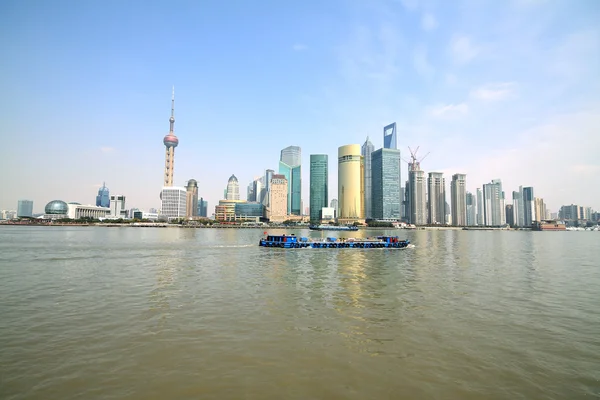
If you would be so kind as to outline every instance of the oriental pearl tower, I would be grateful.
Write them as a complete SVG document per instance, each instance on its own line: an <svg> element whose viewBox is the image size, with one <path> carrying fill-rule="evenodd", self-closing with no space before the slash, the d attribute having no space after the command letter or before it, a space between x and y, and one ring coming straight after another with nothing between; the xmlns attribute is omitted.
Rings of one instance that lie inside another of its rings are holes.
<svg viewBox="0 0 600 400"><path fill-rule="evenodd" d="M164 186L167 187L173 187L174 156L175 150L179 142L177 137L174 134L174 124L175 120L174 115L174 86L173 88L172 98L171 115L169 120L170 122L170 130L168 134L164 137L163 142L166 148L165 159Z"/></svg>

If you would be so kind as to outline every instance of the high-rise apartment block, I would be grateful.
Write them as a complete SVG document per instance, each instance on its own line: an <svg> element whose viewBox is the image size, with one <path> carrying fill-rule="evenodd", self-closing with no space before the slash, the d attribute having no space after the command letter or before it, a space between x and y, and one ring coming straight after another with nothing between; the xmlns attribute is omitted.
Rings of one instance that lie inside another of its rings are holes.
<svg viewBox="0 0 600 400"><path fill-rule="evenodd" d="M427 222L427 209L426 186L426 181L425 172L421 170L418 162L409 163L409 180L407 189L409 200L409 223L416 225L425 225Z"/></svg>
<svg viewBox="0 0 600 400"><path fill-rule="evenodd" d="M484 219L484 226L504 226L506 223L505 214L504 193L502 190L502 184L500 179L495 179L489 184L484 184L483 189L484 205L483 203Z"/></svg>
<svg viewBox="0 0 600 400"><path fill-rule="evenodd" d="M513 215L512 219L513 221L513 226L517 227L521 227L525 226L524 223L524 209L523 194L523 190L522 185L518 191L513 191L512 194L513 205L512 209ZM507 218L508 221L508 215Z"/></svg>
<svg viewBox="0 0 600 400"><path fill-rule="evenodd" d="M363 159L361 155L361 146L357 144L353 144L338 147L338 194L339 210L338 219L345 223L357 222L364 219L364 168Z"/></svg>
<svg viewBox="0 0 600 400"><path fill-rule="evenodd" d="M396 149L392 149L382 148L371 153L372 183L372 218L377 219L388 219L399 220L401 217L400 211L401 205L400 180L399 167L400 169L400 151Z"/></svg>
<svg viewBox="0 0 600 400"><path fill-rule="evenodd" d="M310 157L309 208L310 221L316 222L322 219L321 213L323 208L327 208L328 204L328 155L322 154L312 154Z"/></svg>
<svg viewBox="0 0 600 400"><path fill-rule="evenodd" d="M445 180L443 177L443 173L435 172L430 172L428 180L428 224L446 224L446 203L445 184Z"/></svg>
<svg viewBox="0 0 600 400"><path fill-rule="evenodd" d="M186 217L190 218L198 216L198 188L197 181L193 179L190 179L186 187Z"/></svg>
<svg viewBox="0 0 600 400"><path fill-rule="evenodd" d="M361 148L361 154L363 158L364 166L364 200L365 218L369 219L373 218L372 213L372 165L371 167L372 154L374 150L374 147L368 136L365 142Z"/></svg>
<svg viewBox="0 0 600 400"><path fill-rule="evenodd" d="M477 225L479 226L483 226L484 224L484 212L483 207L484 209L483 194L481 188L477 188L476 191L476 209L477 209L476 213Z"/></svg>
<svg viewBox="0 0 600 400"><path fill-rule="evenodd" d="M523 207L523 227L530 227L535 220L535 213L534 192L533 187L525 187L522 189Z"/></svg>
<svg viewBox="0 0 600 400"><path fill-rule="evenodd" d="M467 226L466 191L466 174L455 174L452 176L451 187L451 205L452 225L457 226Z"/></svg>
<svg viewBox="0 0 600 400"><path fill-rule="evenodd" d="M477 226L477 200L476 196L469 192L466 192L465 199L466 197L466 217L467 221L466 222L467 226Z"/></svg>
<svg viewBox="0 0 600 400"><path fill-rule="evenodd" d="M33 201L31 200L18 200L17 213L17 217L21 218L22 217L27 217L31 218L33 215Z"/></svg>

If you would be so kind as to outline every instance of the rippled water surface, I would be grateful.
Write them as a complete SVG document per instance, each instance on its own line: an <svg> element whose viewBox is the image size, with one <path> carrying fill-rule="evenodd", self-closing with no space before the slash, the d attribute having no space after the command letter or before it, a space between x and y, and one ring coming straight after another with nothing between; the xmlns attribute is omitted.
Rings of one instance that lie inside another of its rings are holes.
<svg viewBox="0 0 600 400"><path fill-rule="evenodd" d="M0 399L553 399L597 398L600 394L600 234L592 232L394 231L408 237L417 247L404 250L265 249L257 246L261 230L150 228L60 227L0 227ZM354 236L381 234L381 231L350 233ZM318 232L295 231L299 234L321 236Z"/></svg>

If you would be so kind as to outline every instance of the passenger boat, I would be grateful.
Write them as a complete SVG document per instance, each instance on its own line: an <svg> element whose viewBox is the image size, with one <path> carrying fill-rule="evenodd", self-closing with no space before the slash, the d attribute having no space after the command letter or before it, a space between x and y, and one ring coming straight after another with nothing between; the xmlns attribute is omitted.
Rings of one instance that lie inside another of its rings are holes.
<svg viewBox="0 0 600 400"><path fill-rule="evenodd" d="M340 231L358 231L358 227L354 226L350 226L344 225L340 226L330 225L311 225L310 224L309 229L314 230L319 230Z"/></svg>
<svg viewBox="0 0 600 400"><path fill-rule="evenodd" d="M259 240L259 246L264 247L272 247L289 249L292 248L384 248L406 248L411 242L407 240L402 240L395 236L379 236L372 238L335 238L329 237L317 240L304 237L297 238L293 233L292 235L267 235Z"/></svg>

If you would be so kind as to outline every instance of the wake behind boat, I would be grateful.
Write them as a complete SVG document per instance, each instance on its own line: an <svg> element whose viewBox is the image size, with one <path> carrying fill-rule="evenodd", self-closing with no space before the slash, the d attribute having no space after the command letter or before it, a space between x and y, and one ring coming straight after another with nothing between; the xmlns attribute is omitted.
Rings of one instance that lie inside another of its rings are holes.
<svg viewBox="0 0 600 400"><path fill-rule="evenodd" d="M407 240L402 240L395 236L379 236L372 238L335 238L329 237L325 239L314 240L304 237L299 238L293 235L267 235L259 241L259 247L275 247L287 249L296 248L364 248L370 249L375 248L406 248L411 242Z"/></svg>
<svg viewBox="0 0 600 400"><path fill-rule="evenodd" d="M314 230L318 230L323 231L321 230L332 231L358 231L358 227L349 225L343 225L339 226L331 225L311 225L310 224L309 229Z"/></svg>

